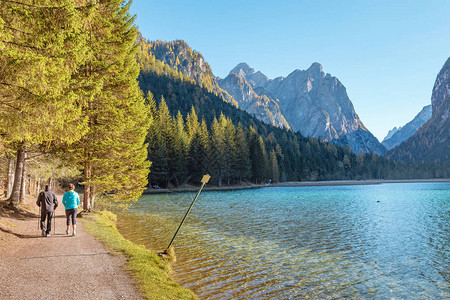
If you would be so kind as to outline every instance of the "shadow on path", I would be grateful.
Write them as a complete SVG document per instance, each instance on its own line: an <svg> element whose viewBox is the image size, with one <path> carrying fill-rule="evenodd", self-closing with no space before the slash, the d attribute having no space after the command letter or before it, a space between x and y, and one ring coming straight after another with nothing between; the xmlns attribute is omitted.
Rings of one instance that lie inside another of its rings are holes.
<svg viewBox="0 0 450 300"><path fill-rule="evenodd" d="M13 231L9 229L5 229L0 226L0 231L10 234L11 234L17 237L25 239L30 238L36 238L43 237L40 235L36 235L22 234L14 232Z"/></svg>
<svg viewBox="0 0 450 300"><path fill-rule="evenodd" d="M39 217L38 214L34 213L31 212L19 207L19 208L11 206L10 205L8 201L0 201L0 217L5 217L14 218L18 219L23 220L30 218L35 218Z"/></svg>
<svg viewBox="0 0 450 300"><path fill-rule="evenodd" d="M107 252L100 252L98 253L82 253L74 255L75 254L67 254L53 255L43 256L27 257L19 258L22 260L41 259L44 258L51 258L68 257L72 257L89 256L108 255L111 253Z"/></svg>

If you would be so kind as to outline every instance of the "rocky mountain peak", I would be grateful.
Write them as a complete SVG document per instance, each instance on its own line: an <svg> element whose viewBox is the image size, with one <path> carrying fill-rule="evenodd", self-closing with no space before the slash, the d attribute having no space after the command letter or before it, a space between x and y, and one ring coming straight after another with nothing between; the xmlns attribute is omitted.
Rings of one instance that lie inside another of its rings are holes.
<svg viewBox="0 0 450 300"><path fill-rule="evenodd" d="M398 130L402 128L401 125L399 128L395 127L393 129L389 130L388 134L386 136L383 140L383 142L390 139Z"/></svg>
<svg viewBox="0 0 450 300"><path fill-rule="evenodd" d="M241 62L243 63L240 63L234 68L229 72L229 74L233 73L237 74L241 77L245 79L248 75L251 75L255 73L254 69L250 67L247 63Z"/></svg>
<svg viewBox="0 0 450 300"><path fill-rule="evenodd" d="M448 103L450 100L450 56L445 63L441 70L437 76L433 89L431 101L432 105L432 113L433 117L439 114L443 113L448 116L449 112L448 113L449 107ZM446 112L442 112L441 110L447 110Z"/></svg>
<svg viewBox="0 0 450 300"><path fill-rule="evenodd" d="M144 50L158 60L185 76L195 81L195 82L209 91L221 96L224 100L236 106L237 104L235 100L218 86L217 80L212 71L210 66L200 52L193 50L185 40L177 40L169 42L165 41L147 41L140 37L139 41Z"/></svg>
<svg viewBox="0 0 450 300"><path fill-rule="evenodd" d="M324 77L323 68L321 64L317 62L315 62L305 71L307 72L313 76L315 78Z"/></svg>
<svg viewBox="0 0 450 300"><path fill-rule="evenodd" d="M268 77L261 72L259 71L255 72L255 70L245 63L239 63L236 67L231 70L229 74L233 74L232 73L236 74L248 82L253 88L261 86L263 86L269 81Z"/></svg>
<svg viewBox="0 0 450 300"><path fill-rule="evenodd" d="M261 90L261 94L259 94L253 90L252 86L241 76L237 73L232 72L224 79L219 80L218 83L220 87L228 92L237 102L240 108L255 116L255 117L264 122L279 127L283 127L289 129L289 125L282 114L279 106L277 102L266 95Z"/></svg>

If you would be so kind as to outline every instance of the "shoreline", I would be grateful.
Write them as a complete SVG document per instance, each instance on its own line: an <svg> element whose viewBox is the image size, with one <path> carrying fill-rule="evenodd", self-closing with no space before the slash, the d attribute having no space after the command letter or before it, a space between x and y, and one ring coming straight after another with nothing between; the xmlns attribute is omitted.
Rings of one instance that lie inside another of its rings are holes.
<svg viewBox="0 0 450 300"><path fill-rule="evenodd" d="M387 183L415 183L450 182L450 178L438 178L434 179L390 179L386 180L382 179L356 180L347 180L325 181L314 181L288 182L265 184L232 185L219 187L217 186L210 186L206 185L203 189L203 191L227 191L238 190L257 189L269 187L298 187L321 186L334 186L357 185L373 185ZM196 192L200 188L196 186L185 186L181 187L166 189L157 189L149 188L144 190L143 194L154 194L173 193Z"/></svg>

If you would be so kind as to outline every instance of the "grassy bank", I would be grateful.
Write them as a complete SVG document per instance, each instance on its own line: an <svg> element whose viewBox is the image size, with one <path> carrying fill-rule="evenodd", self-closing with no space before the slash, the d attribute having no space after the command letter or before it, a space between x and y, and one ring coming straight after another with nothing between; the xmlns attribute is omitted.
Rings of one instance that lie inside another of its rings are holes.
<svg viewBox="0 0 450 300"><path fill-rule="evenodd" d="M83 223L85 230L92 234L104 243L114 253L124 254L127 259L126 268L136 280L139 287L143 294L149 299L197 299L194 293L187 289L183 288L171 279L169 275L170 271L170 266L168 262L160 257L153 251L147 249L143 246L137 245L125 239L118 231L115 222L117 216L110 212L100 212L88 216L92 218L84 218Z"/></svg>

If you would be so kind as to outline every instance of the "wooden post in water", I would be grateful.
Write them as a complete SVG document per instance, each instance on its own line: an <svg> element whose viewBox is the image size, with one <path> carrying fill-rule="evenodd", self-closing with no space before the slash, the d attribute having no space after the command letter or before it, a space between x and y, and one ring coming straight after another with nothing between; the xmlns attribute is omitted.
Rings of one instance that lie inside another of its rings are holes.
<svg viewBox="0 0 450 300"><path fill-rule="evenodd" d="M207 174L203 176L202 181L201 179L202 184L199 190L196 195L187 211L173 237L165 251L160 254L164 255L168 255L168 251L177 235L181 227L185 220L193 205L198 197L204 186L209 180L211 177L211 176Z"/></svg>

